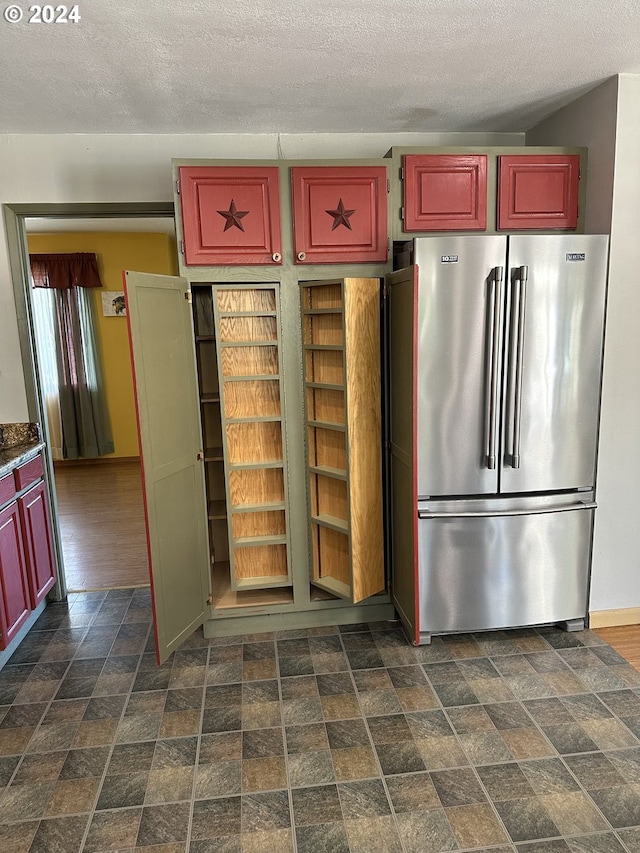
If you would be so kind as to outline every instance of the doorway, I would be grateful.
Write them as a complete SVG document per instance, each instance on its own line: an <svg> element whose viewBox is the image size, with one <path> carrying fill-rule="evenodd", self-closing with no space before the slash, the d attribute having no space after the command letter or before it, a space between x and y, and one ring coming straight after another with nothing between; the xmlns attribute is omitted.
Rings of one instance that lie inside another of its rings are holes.
<svg viewBox="0 0 640 853"><path fill-rule="evenodd" d="M34 351L34 403L47 445L56 547L63 573L58 589L59 598L67 592L150 585L140 464L135 424L133 445L129 423L129 435L123 435L123 409L129 408L116 393L111 395L117 428L114 453L96 460L54 460L42 390L39 359ZM51 252L92 251L101 260L103 246L119 242L127 244L118 261L117 278L103 278L103 290L121 291L120 274L124 268L173 274L176 266L174 218L165 207L165 215L143 216L111 215L107 218L94 218L71 214L50 218L43 209L22 218L24 251ZM129 421L135 421L130 360L128 344L114 343L103 334L100 344L117 351L116 384L131 387ZM27 330L32 351L39 333L26 281L24 295L28 329L21 330L21 339ZM163 235L166 257L160 260L152 245L154 236ZM112 331L119 325L121 333L127 322L120 316L113 322ZM114 385L114 370L111 364L111 381Z"/></svg>

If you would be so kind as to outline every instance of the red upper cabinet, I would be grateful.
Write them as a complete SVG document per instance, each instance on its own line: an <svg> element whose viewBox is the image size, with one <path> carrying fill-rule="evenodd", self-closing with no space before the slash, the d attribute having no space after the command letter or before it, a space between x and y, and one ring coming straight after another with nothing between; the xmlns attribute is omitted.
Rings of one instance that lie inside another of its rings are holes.
<svg viewBox="0 0 640 853"><path fill-rule="evenodd" d="M487 217L487 156L480 154L442 154L427 155L420 154L403 156L403 215L405 232L476 230L485 230Z"/></svg>
<svg viewBox="0 0 640 853"><path fill-rule="evenodd" d="M243 166L189 166L179 168L179 181L181 201L185 264L209 266L222 265L275 265L282 263L282 249L279 198L279 167Z"/></svg>
<svg viewBox="0 0 640 853"><path fill-rule="evenodd" d="M499 157L498 182L498 230L539 229L576 229L578 219L578 200L580 155L515 155Z"/></svg>
<svg viewBox="0 0 640 853"><path fill-rule="evenodd" d="M291 167L294 228L294 261L299 264L383 262L387 261L387 171L385 166L357 166Z"/></svg>

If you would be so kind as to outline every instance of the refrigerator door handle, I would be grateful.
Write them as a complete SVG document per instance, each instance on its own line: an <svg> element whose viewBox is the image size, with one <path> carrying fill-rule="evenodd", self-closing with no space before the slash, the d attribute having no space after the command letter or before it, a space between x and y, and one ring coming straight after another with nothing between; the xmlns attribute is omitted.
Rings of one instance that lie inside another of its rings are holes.
<svg viewBox="0 0 640 853"><path fill-rule="evenodd" d="M534 515L541 514L561 512L572 510L588 510L597 508L597 503L592 501L589 502L584 501L571 504L565 504L554 506L547 506L536 508L528 508L505 510L487 510L451 512L440 511L418 510L418 519L451 518L473 518Z"/></svg>
<svg viewBox="0 0 640 853"><path fill-rule="evenodd" d="M515 359L515 372L513 418L513 439L511 459L511 467L515 469L520 468L520 447L522 400L522 375L523 371L525 316L526 302L526 288L528 276L528 265L518 267L513 280L518 282L517 291L518 295L517 332L515 343L516 350Z"/></svg>
<svg viewBox="0 0 640 853"><path fill-rule="evenodd" d="M487 469L496 469L496 428L497 414L499 349L500 343L499 330L500 311L502 296L503 267L496 267L492 272L489 284L489 307L488 350L486 364L485 435L485 456Z"/></svg>

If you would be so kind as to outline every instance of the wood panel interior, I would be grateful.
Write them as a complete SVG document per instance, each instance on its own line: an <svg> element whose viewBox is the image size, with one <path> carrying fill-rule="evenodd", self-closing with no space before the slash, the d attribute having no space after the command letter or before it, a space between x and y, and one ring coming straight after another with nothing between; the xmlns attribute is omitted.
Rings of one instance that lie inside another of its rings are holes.
<svg viewBox="0 0 640 853"><path fill-rule="evenodd" d="M227 456L230 464L265 463L283 461L283 450L282 431L280 421L277 421L264 421L228 423L226 427L227 445Z"/></svg>
<svg viewBox="0 0 640 853"><path fill-rule="evenodd" d="M345 398L344 391L321 388L308 387L306 390L307 404L307 411L309 420L340 424L345 425Z"/></svg>
<svg viewBox="0 0 640 853"><path fill-rule="evenodd" d="M347 523L349 514L347 487L346 481L323 475L311 473L310 478L311 513L313 517L322 517L327 516L338 519Z"/></svg>
<svg viewBox="0 0 640 853"><path fill-rule="evenodd" d="M213 338L215 335L215 327L212 294L212 290L210 285L201 286L193 285L192 290L194 325L196 338Z"/></svg>
<svg viewBox="0 0 640 853"><path fill-rule="evenodd" d="M254 506L265 504L283 503L285 498L284 473L282 468L252 468L248 469L232 469L229 473L229 495L232 508L240 506Z"/></svg>
<svg viewBox="0 0 640 853"><path fill-rule="evenodd" d="M346 433L317 427L308 427L308 444L309 464L313 467L327 467L343 471L346 475Z"/></svg>
<svg viewBox="0 0 640 853"><path fill-rule="evenodd" d="M265 536L286 536L286 519L284 510L275 510L273 511L239 512L232 512L231 519L231 529L234 540L250 537Z"/></svg>
<svg viewBox="0 0 640 853"><path fill-rule="evenodd" d="M222 430L220 414L220 406L215 404L206 404L201 406L201 412L204 449L213 452L215 448L220 448L222 445Z"/></svg>
<svg viewBox="0 0 640 853"><path fill-rule="evenodd" d="M219 394L219 382L215 344L215 339L210 339L198 341L197 346L198 378L199 391L201 396L215 395Z"/></svg>
<svg viewBox="0 0 640 853"><path fill-rule="evenodd" d="M308 315L304 316L304 343L308 344L342 346L344 343L344 336L342 312Z"/></svg>
<svg viewBox="0 0 640 853"><path fill-rule="evenodd" d="M221 519L209 520L209 527L212 559L216 562L229 562L229 542L227 522L226 517Z"/></svg>
<svg viewBox="0 0 640 853"><path fill-rule="evenodd" d="M340 385L344 385L344 360L342 351L324 350L307 350L305 353L305 381L311 382Z"/></svg>
<svg viewBox="0 0 640 853"><path fill-rule="evenodd" d="M222 415L224 427L229 509L229 531L232 538L229 583L237 591L289 582L287 543L286 489L279 354L279 333L277 309L278 286L235 287L221 284L215 288L217 333L222 383Z"/></svg>
<svg viewBox="0 0 640 853"><path fill-rule="evenodd" d="M280 387L278 379L274 380L249 380L225 381L223 385L224 407L225 417L228 419L264 417L281 415Z"/></svg>
<svg viewBox="0 0 640 853"><path fill-rule="evenodd" d="M275 288L245 288L219 287L217 291L217 297L218 309L220 313L235 313L244 312L249 313L253 312L257 313L276 312L276 293Z"/></svg>
<svg viewBox="0 0 640 853"><path fill-rule="evenodd" d="M350 570L350 552L348 535L320 525L312 524L313 550L313 576L315 580L321 580L327 578L332 578L347 586L351 585Z"/></svg>
<svg viewBox="0 0 640 853"><path fill-rule="evenodd" d="M276 345L272 346L255 346L226 346L221 349L221 361L222 373L225 378L235 376L277 375L279 371L278 349Z"/></svg>
<svg viewBox="0 0 640 853"><path fill-rule="evenodd" d="M224 471L224 465L220 462L206 464L205 469L205 474L207 494L208 499L214 501L226 501L226 493Z"/></svg>
<svg viewBox="0 0 640 853"><path fill-rule="evenodd" d="M219 331L220 343L266 341L277 341L277 321L275 316L259 317L249 317L225 316L220 318Z"/></svg>
<svg viewBox="0 0 640 853"><path fill-rule="evenodd" d="M272 545L258 545L247 547L234 547L234 572L237 580L256 578L286 578L288 573L286 544L276 544Z"/></svg>
<svg viewBox="0 0 640 853"><path fill-rule="evenodd" d="M327 309L331 308L342 309L342 281L304 286L304 296L303 307L309 309Z"/></svg>

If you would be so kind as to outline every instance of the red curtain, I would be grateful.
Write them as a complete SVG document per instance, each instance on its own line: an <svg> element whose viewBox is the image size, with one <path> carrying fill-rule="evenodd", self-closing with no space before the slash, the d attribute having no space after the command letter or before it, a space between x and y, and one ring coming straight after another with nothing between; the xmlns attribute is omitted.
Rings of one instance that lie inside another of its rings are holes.
<svg viewBox="0 0 640 853"><path fill-rule="evenodd" d="M56 254L30 254L30 264L34 287L52 288L63 290L75 287L93 288L102 286L99 274L96 255L91 253L60 253Z"/></svg>

